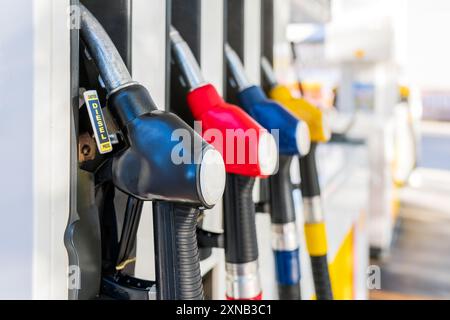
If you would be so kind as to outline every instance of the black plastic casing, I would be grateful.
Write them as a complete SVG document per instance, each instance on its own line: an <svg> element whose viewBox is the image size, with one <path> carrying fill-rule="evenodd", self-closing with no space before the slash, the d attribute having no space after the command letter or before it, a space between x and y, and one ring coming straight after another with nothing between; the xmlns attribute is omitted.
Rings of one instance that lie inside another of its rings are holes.
<svg viewBox="0 0 450 320"><path fill-rule="evenodd" d="M209 208L202 197L198 177L203 152L210 146L182 120L177 116L168 112L157 110L148 92L142 85L132 84L113 93L109 98L109 107L120 128L126 137L129 147L117 155L113 162L113 183L124 192L144 201L159 200L174 202L190 203L197 207L204 207ZM192 155L186 163L176 164L172 158L176 156L179 161L182 155ZM173 136L174 131L182 129L182 139Z"/></svg>

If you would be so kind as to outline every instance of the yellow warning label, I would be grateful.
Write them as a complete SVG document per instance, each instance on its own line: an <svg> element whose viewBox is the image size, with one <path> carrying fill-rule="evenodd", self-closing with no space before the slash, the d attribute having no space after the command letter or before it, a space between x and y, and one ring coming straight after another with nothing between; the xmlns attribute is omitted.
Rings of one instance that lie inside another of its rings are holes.
<svg viewBox="0 0 450 320"><path fill-rule="evenodd" d="M84 97L89 116L93 130L98 149L101 154L104 154L112 151L113 149L109 136L109 135L99 99L96 90L88 91L84 92Z"/></svg>

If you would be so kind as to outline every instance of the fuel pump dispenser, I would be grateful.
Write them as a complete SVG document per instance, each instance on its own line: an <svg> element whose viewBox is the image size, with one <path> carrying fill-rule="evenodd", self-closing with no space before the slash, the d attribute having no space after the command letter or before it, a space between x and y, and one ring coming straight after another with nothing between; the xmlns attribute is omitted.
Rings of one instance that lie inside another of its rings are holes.
<svg viewBox="0 0 450 320"><path fill-rule="evenodd" d="M111 180L118 189L130 196L126 209L125 219L117 256L115 270L102 275L102 290L115 298L131 299L136 298L148 298L151 289L144 286L152 283L125 276L121 272L127 261L138 223L142 201L153 201L156 269L156 299L203 299L203 294L196 235L197 220L200 209L213 207L221 198L225 185L225 168L223 160L219 152L207 143L176 115L157 110L146 88L131 79L130 74L116 48L99 22L84 6L80 5L81 26L80 34L89 54L98 69L101 82L107 91L107 107L124 140L117 150L115 145L98 170L96 180ZM95 92L89 91L85 93L87 108L100 108ZM186 139L179 141L173 138L174 131L183 132Z"/></svg>
<svg viewBox="0 0 450 320"><path fill-rule="evenodd" d="M287 87L277 83L275 75L271 66L267 59L263 58L261 63L263 74L270 86L269 96L273 99L281 104L288 110L307 123L310 129L312 142L310 153L300 158L301 189L303 201L303 208L305 223L305 233L308 251L310 255L317 300L329 300L333 299L331 284L329 274L327 258L327 241L325 223L322 208L320 194L320 188L315 156L317 144L328 141L331 136L331 131L327 125L322 111L302 98L294 98Z"/></svg>
<svg viewBox="0 0 450 320"><path fill-rule="evenodd" d="M247 77L240 59L236 53L230 46L226 44L225 53L232 79L238 92L237 97L245 111L269 130L279 129L279 147L280 151L279 172L271 178L270 187L272 234L272 243L275 259L279 295L281 299L300 299L300 276L299 243L290 177L290 166L294 155L306 156L310 149L310 132L307 124L296 117L277 103L268 99L260 87L251 84Z"/></svg>
<svg viewBox="0 0 450 320"><path fill-rule="evenodd" d="M195 119L201 121L203 137L221 151L224 159L227 173L227 182L224 199L224 241L226 264L226 297L231 300L256 300L262 298L262 291L260 282L254 204L252 198L252 191L254 183L256 177L265 178L275 172L277 163L278 153L275 141L272 135L237 106L226 103L211 84L205 83L199 65L187 44L173 27L170 36L172 47L172 58L179 67L186 86L189 91L187 95L187 103Z"/></svg>

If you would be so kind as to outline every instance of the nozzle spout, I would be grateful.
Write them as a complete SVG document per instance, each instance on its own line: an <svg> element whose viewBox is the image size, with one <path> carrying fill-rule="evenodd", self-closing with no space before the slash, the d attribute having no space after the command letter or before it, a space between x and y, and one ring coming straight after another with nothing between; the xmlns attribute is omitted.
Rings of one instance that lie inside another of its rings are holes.
<svg viewBox="0 0 450 320"><path fill-rule="evenodd" d="M231 48L229 44L225 44L225 54L231 74L236 83L238 87L239 92L240 92L252 86L251 82L248 78L243 65L239 57L235 51Z"/></svg>
<svg viewBox="0 0 450 320"><path fill-rule="evenodd" d="M205 85L206 83L203 77L200 67L193 54L191 50L187 44L176 29L172 25L170 35L171 46L172 56L175 62L179 67L188 86L192 90Z"/></svg>
<svg viewBox="0 0 450 320"><path fill-rule="evenodd" d="M81 20L81 36L89 50L90 55L92 56L99 70L102 79L109 94L110 93L128 84L133 83L131 76L117 49L104 29L98 21L87 8L80 4Z"/></svg>
<svg viewBox="0 0 450 320"><path fill-rule="evenodd" d="M262 71L263 75L268 82L271 88L275 87L278 83L273 69L270 63L266 57L262 57L261 59L261 63Z"/></svg>

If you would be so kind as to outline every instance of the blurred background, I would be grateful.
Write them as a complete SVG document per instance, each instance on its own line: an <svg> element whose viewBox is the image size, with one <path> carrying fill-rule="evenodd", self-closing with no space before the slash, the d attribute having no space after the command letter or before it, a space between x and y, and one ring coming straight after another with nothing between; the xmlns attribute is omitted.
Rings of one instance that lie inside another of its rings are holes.
<svg viewBox="0 0 450 320"><path fill-rule="evenodd" d="M295 44L298 55L295 71L290 68L289 48L281 42L277 48L276 66L280 77L295 85L296 76L301 78L306 95L313 101L331 110L333 130L349 142L365 139L368 149L369 187L368 216L371 263L381 266L381 290L372 290L370 296L375 299L394 298L450 298L449 258L450 210L449 190L450 168L450 86L446 72L450 67L450 46L439 36L450 27L450 2L443 0L409 0L405 1L339 0L321 1L293 0L285 7L286 31L286 38Z"/></svg>

